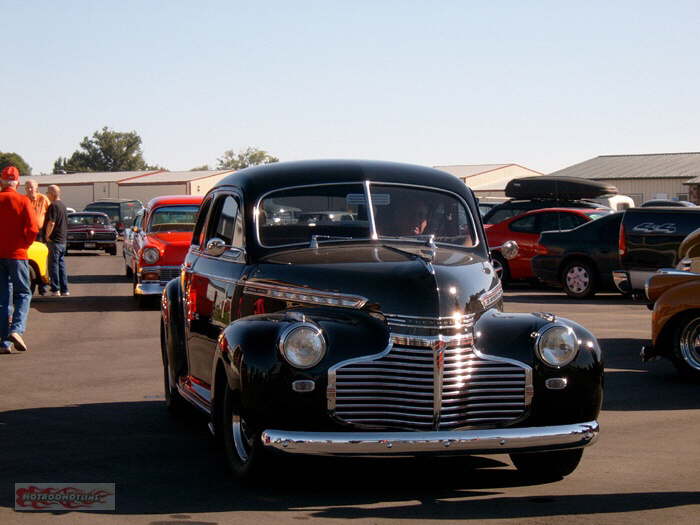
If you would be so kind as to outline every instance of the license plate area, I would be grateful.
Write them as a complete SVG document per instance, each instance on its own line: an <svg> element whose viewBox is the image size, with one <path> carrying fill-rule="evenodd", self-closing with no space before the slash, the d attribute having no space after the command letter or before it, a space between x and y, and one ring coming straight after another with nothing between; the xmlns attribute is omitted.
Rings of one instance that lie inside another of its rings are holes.
<svg viewBox="0 0 700 525"><path fill-rule="evenodd" d="M87 249L92 249L96 248L96 243L84 243L84 247Z"/></svg>

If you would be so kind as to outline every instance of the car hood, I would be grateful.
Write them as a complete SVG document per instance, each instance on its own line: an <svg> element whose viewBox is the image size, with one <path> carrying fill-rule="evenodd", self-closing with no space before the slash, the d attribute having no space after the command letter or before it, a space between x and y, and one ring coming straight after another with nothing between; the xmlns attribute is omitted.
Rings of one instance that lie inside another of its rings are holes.
<svg viewBox="0 0 700 525"><path fill-rule="evenodd" d="M499 282L488 259L475 252L439 247L433 260L429 262L402 250L418 253L425 245L385 244L336 245L280 252L265 257L249 276L248 283L258 282L363 297L368 300L367 307L385 313L405 316L450 317L456 314L480 313L485 309L479 299L483 294L497 286Z"/></svg>
<svg viewBox="0 0 700 525"><path fill-rule="evenodd" d="M158 264L162 266L177 265L182 263L191 243L192 236L192 232L159 232L155 233L150 233L146 235L146 241L143 248L152 247L156 248L160 251L161 257Z"/></svg>

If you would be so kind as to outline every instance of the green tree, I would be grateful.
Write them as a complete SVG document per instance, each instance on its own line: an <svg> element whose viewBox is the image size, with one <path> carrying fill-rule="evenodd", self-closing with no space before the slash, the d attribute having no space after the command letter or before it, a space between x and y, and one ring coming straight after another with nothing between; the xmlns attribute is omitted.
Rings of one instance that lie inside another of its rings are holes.
<svg viewBox="0 0 700 525"><path fill-rule="evenodd" d="M269 154L265 151L253 147L249 147L238 153L233 150L229 150L225 151L222 157L218 159L217 169L227 169L238 170L257 165L279 162L279 159Z"/></svg>
<svg viewBox="0 0 700 525"><path fill-rule="evenodd" d="M146 164L141 147L142 139L135 131L127 132L119 132L106 127L93 133L91 138L85 136L80 144L80 148L69 157L59 157L54 164L53 173L130 171L156 169Z"/></svg>
<svg viewBox="0 0 700 525"><path fill-rule="evenodd" d="M31 168L26 162L19 154L12 152L0 152L0 171L6 167L11 165L16 167L20 172L21 175L24 176L31 175Z"/></svg>
<svg viewBox="0 0 700 525"><path fill-rule="evenodd" d="M189 171L207 171L211 169L209 165L207 164L203 164L205 165L195 167L190 169Z"/></svg>

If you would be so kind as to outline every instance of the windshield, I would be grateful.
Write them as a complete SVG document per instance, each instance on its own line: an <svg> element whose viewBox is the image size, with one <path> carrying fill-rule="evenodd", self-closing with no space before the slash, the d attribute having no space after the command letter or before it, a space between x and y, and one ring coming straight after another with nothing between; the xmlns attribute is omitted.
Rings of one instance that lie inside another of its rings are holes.
<svg viewBox="0 0 700 525"><path fill-rule="evenodd" d="M110 225L109 221L106 217L97 215L68 215L67 220L69 225L87 225L85 226L94 225Z"/></svg>
<svg viewBox="0 0 700 525"><path fill-rule="evenodd" d="M269 247L310 243L314 237L319 241L330 240L341 240L370 239L374 230L378 239L427 240L434 235L434 241L468 247L476 245L475 230L469 213L461 200L455 195L432 190L399 185L379 184L371 185L372 214L368 213L367 199L364 185L359 184L332 184L282 190L269 194L261 200L258 206L258 229L261 245Z"/></svg>
<svg viewBox="0 0 700 525"><path fill-rule="evenodd" d="M183 206L164 206L156 209L152 214L148 231L153 232L163 232L168 231L173 232L192 232L194 228L199 206L181 205Z"/></svg>
<svg viewBox="0 0 700 525"><path fill-rule="evenodd" d="M86 210L94 211L98 211L107 215L108 215L110 220L115 223L120 222L121 218L120 210L119 205L111 205L99 204L97 205L90 205L86 206Z"/></svg>

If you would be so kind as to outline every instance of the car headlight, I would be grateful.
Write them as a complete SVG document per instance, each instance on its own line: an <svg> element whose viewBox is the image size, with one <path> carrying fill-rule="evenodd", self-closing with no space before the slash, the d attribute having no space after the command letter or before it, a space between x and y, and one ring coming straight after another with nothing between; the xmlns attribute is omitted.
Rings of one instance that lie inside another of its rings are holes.
<svg viewBox="0 0 700 525"><path fill-rule="evenodd" d="M155 248L151 247L144 249L142 257L144 261L148 264L153 264L158 261L160 255L159 251Z"/></svg>
<svg viewBox="0 0 700 525"><path fill-rule="evenodd" d="M538 333L535 345L538 356L548 365L555 367L561 367L571 362L576 356L578 349L578 340L573 330L569 327L561 325L554 325L544 329Z"/></svg>
<svg viewBox="0 0 700 525"><path fill-rule="evenodd" d="M326 343L320 328L308 323L298 323L290 326L281 334L279 342L279 348L283 356L292 366L303 369L310 368L318 364L325 355L326 351Z"/></svg>

